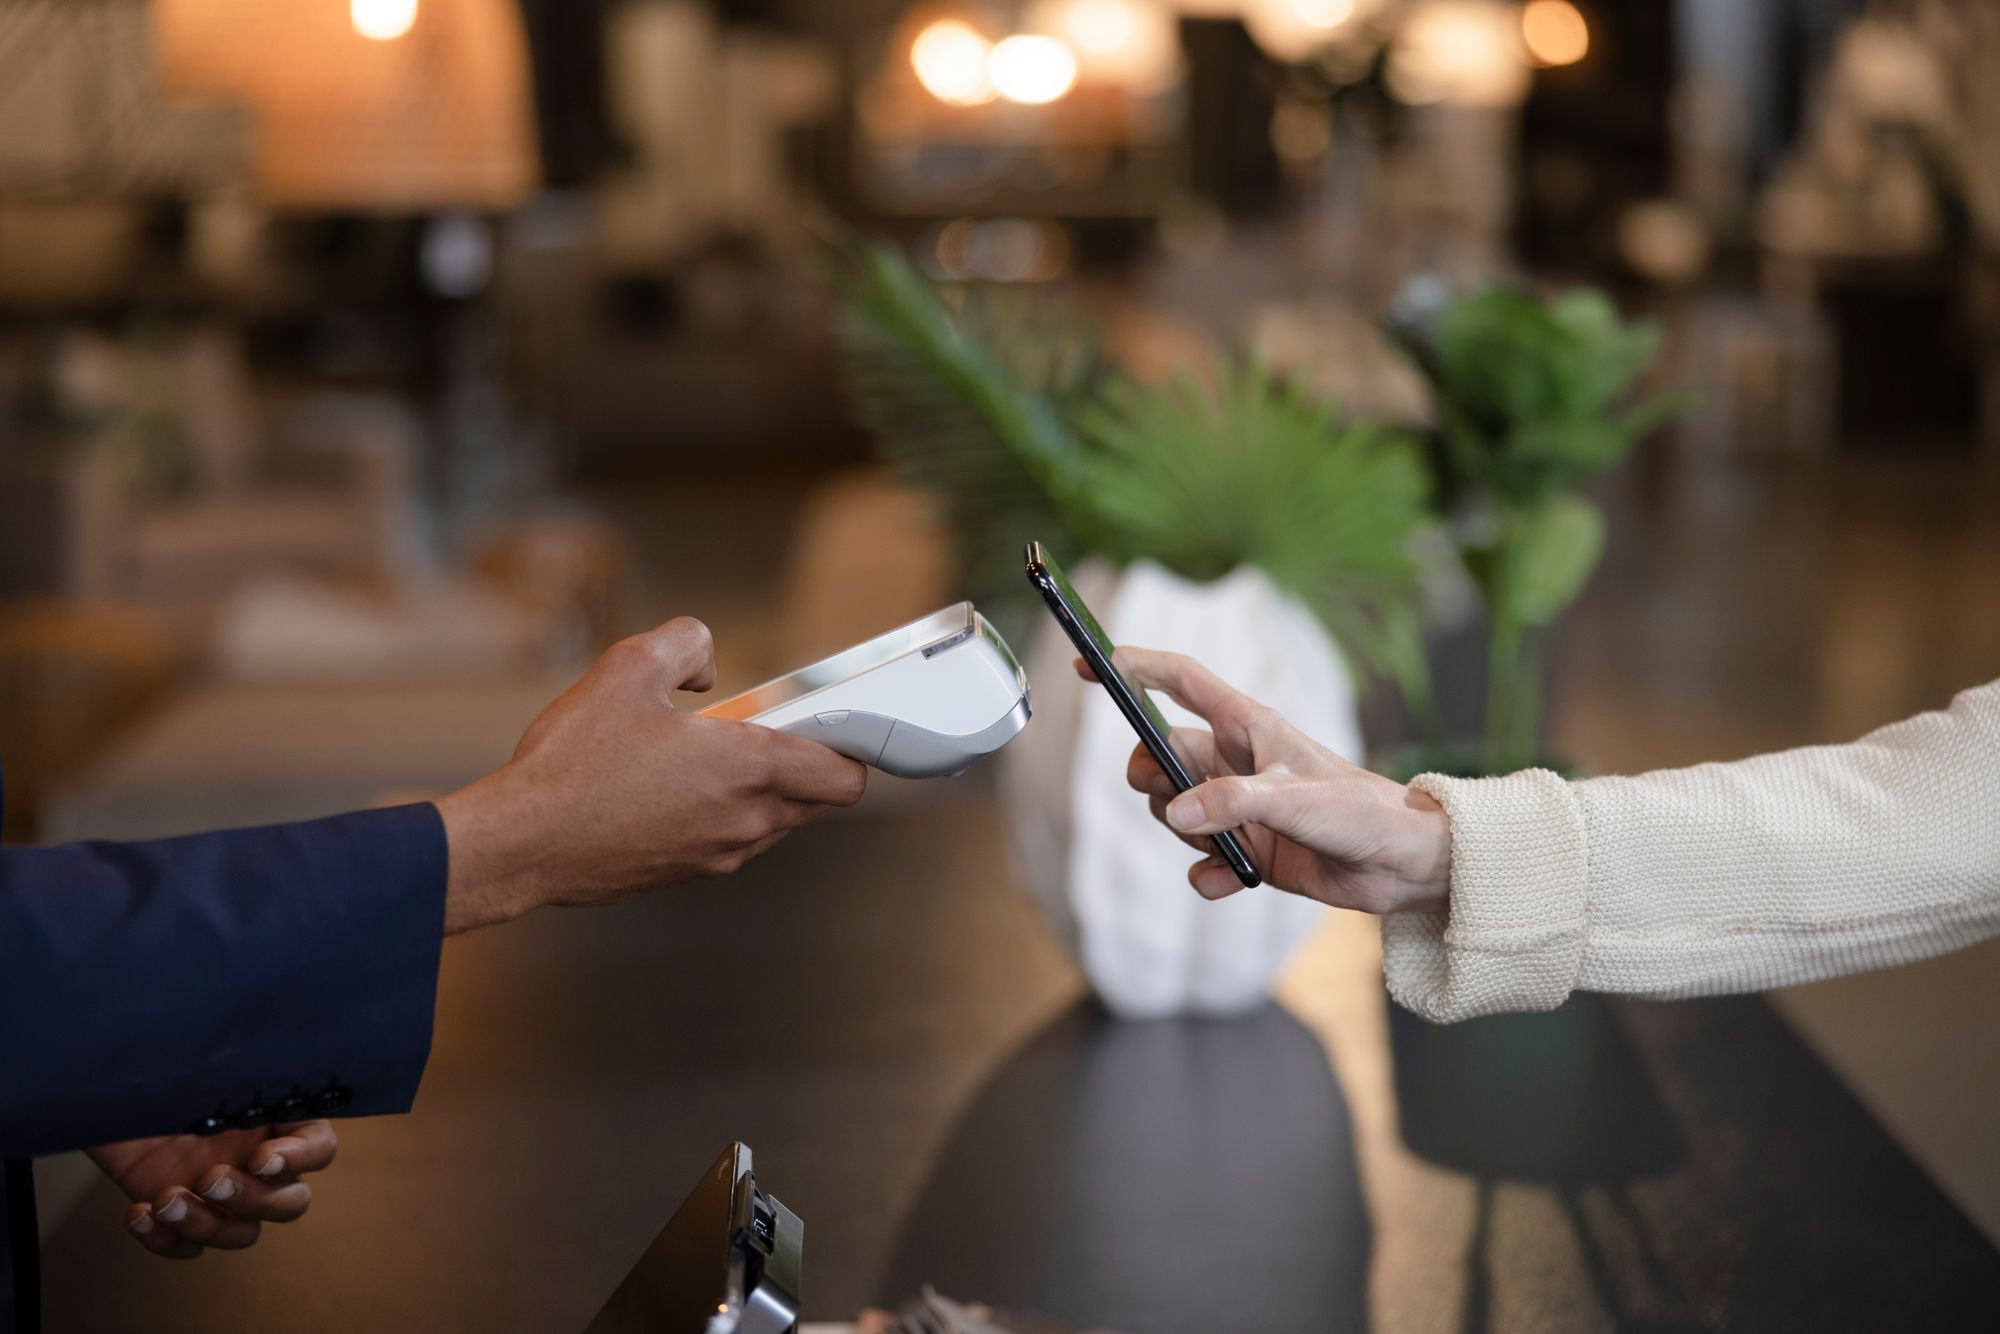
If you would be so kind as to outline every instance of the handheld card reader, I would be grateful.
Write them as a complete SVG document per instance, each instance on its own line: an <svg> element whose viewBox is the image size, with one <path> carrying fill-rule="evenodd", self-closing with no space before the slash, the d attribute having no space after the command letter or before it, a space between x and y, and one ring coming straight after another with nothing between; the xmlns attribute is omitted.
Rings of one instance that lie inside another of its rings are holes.
<svg viewBox="0 0 2000 1334"><path fill-rule="evenodd" d="M977 759L1000 749L1026 726L1031 712L1028 679L1012 651L970 602L962 602L701 711L706 716L746 721L817 741L838 752L893 775L916 778L957 774Z"/></svg>
<svg viewBox="0 0 2000 1334"><path fill-rule="evenodd" d="M780 1202L758 1188L749 1147L738 1141L724 1150L588 1327L584 1334L785 1334L795 1328L801 1300L803 1223Z"/></svg>

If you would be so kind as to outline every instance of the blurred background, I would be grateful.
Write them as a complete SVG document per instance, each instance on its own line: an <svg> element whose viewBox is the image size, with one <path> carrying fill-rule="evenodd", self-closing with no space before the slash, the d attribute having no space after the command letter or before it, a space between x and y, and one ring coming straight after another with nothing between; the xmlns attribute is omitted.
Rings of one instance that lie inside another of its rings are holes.
<svg viewBox="0 0 2000 1334"><path fill-rule="evenodd" d="M1674 395L1575 483L1601 521L1568 615L1544 618L1530 751L1592 772L1626 772L1855 736L2000 675L2000 13L1981 0L515 0L0 0L0 740L10 841L142 836L298 817L447 789L504 760L537 707L613 639L682 613L711 624L727 692L944 605L967 587L961 517L980 500L913 467L851 337L859 255L894 258L948 314L980 302L1091 331L1093 354L1147 385L1244 357L1349 418L1431 439L1444 386L1394 327L1483 291L1598 290L1647 341L1616 389ZM2000 1238L2000 956L1991 949L1779 997L1782 1017L1987 1239ZM1440 734L1473 735L1482 716L1481 601L1447 562L1418 562ZM1336 992L1383 1024L1366 941L1345 924L1310 943L1279 994L1317 1032ZM1003 797L982 770L947 792L883 783L853 852L894 868L900 821L942 803L992 824ZM1405 696L1348 641L1359 754L1387 755L1421 729ZM1343 1072L1367 1162L1387 1161L1391 1094L1358 1027ZM1376 1272L1382 1325L1427 1328L1420 1281L1397 1289ZM1376 1197L1379 1264L1414 1260ZM1393 1165L1364 1171L1373 1192L1417 1180ZM1107 541L1109 565L1156 553ZM888 1242L846 1258L880 1268Z"/></svg>

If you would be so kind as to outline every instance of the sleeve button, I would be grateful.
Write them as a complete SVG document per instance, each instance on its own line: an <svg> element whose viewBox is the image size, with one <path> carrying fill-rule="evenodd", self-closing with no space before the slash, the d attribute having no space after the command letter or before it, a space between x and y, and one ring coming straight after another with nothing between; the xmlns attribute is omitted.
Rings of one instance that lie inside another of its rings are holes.
<svg viewBox="0 0 2000 1334"><path fill-rule="evenodd" d="M345 1110L353 1102L350 1091L336 1084L319 1094L316 1103L317 1109L321 1115L335 1115Z"/></svg>
<svg viewBox="0 0 2000 1334"><path fill-rule="evenodd" d="M260 1104L253 1104L241 1110L234 1119L235 1127L242 1129L255 1129L269 1124L271 1117L269 1109Z"/></svg>
<svg viewBox="0 0 2000 1334"><path fill-rule="evenodd" d="M191 1129L193 1134L206 1137L216 1135L230 1128L230 1120L218 1115L213 1115L202 1118Z"/></svg>
<svg viewBox="0 0 2000 1334"><path fill-rule="evenodd" d="M272 1123L290 1123L310 1118L314 1104L309 1099L295 1094L282 1100L273 1108Z"/></svg>

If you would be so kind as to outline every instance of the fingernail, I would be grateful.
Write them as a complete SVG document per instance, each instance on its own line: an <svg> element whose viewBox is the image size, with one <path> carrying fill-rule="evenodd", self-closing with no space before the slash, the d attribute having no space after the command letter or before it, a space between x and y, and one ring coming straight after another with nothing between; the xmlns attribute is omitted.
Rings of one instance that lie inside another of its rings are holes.
<svg viewBox="0 0 2000 1334"><path fill-rule="evenodd" d="M184 1219L188 1210L188 1196L177 1194L164 1206L155 1211L161 1221L171 1224L178 1223Z"/></svg>
<svg viewBox="0 0 2000 1334"><path fill-rule="evenodd" d="M146 1210L136 1216L128 1222L128 1229L135 1234L142 1235L150 1233L154 1226L151 1210Z"/></svg>
<svg viewBox="0 0 2000 1334"><path fill-rule="evenodd" d="M273 1154L264 1165L256 1170L258 1176L275 1176L284 1170L285 1160L282 1154Z"/></svg>
<svg viewBox="0 0 2000 1334"><path fill-rule="evenodd" d="M1189 792L1174 799L1166 808L1167 821L1176 829L1189 830L1197 828L1204 823L1205 814L1200 798Z"/></svg>
<svg viewBox="0 0 2000 1334"><path fill-rule="evenodd" d="M222 1202L233 1198L237 1193L237 1185L231 1177L225 1174L200 1194L211 1202Z"/></svg>

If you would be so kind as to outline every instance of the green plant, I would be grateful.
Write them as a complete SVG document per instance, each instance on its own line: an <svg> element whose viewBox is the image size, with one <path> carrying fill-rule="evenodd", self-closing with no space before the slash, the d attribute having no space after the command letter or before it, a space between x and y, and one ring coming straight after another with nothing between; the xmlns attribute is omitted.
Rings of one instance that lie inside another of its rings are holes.
<svg viewBox="0 0 2000 1334"><path fill-rule="evenodd" d="M1452 303L1428 318L1392 321L1391 332L1409 352L1429 384L1437 411L1430 449L1439 505L1449 517L1454 546L1483 603L1488 627L1488 692L1481 764L1488 772L1506 772L1537 760L1546 632L1582 590L1602 552L1605 522L1597 506L1576 492L1623 457L1636 440L1679 410L1684 400L1677 394L1636 395L1633 386L1653 361L1659 334L1649 324L1624 324L1602 293L1579 289L1548 299L1496 288Z"/></svg>
<svg viewBox="0 0 2000 1334"><path fill-rule="evenodd" d="M1334 406L1314 399L1258 363L1219 361L1208 384L1185 374L1157 387L1114 378L1077 421L1090 450L1083 461L1097 527L1095 548L1120 560L1150 559L1192 580L1215 579L1242 565L1253 565L1314 608L1338 643L1373 674L1387 676L1423 700L1429 697L1416 616L1419 578L1410 550L1412 534L1429 520L1428 483L1414 439L1406 433L1340 417Z"/></svg>
<svg viewBox="0 0 2000 1334"><path fill-rule="evenodd" d="M1002 605L1025 590L1017 559L1022 540L1040 536L1072 558L1095 553L1122 562L1148 558L1189 579L1209 580L1251 564L1314 607L1339 643L1366 669L1391 676L1419 698L1429 698L1417 633L1417 573L1409 555L1411 534L1428 518L1427 485L1416 441L1406 434L1342 419L1259 365L1223 361L1207 385L1186 376L1166 385L1145 385L1110 369L1082 324L978 292L954 303L890 249L854 251L836 270L840 335L853 394L888 458L907 480L937 498L973 595Z"/></svg>
<svg viewBox="0 0 2000 1334"><path fill-rule="evenodd" d="M1017 550L1026 536L1071 545L1085 523L1080 449L1067 421L1071 412L1093 395L1103 371L1093 341L1043 312L978 299L954 308L893 249L851 245L831 272L838 304L836 328L850 394L883 455L906 481L934 498L969 594L984 606L1005 607L1023 595Z"/></svg>
<svg viewBox="0 0 2000 1334"><path fill-rule="evenodd" d="M1658 346L1651 326L1623 323L1602 294L1579 290L1546 300L1507 289L1482 292L1390 326L1430 384L1437 422L1421 442L1402 430L1350 420L1257 363L1221 360L1207 378L1142 384L1109 367L1087 326L1050 308L975 290L948 296L889 248L851 246L834 272L845 366L863 417L902 476L937 499L972 595L999 608L1017 604L1023 589L1016 554L1024 537L1039 536L1067 554L1154 561L1187 578L1205 581L1250 564L1308 603L1359 665L1396 686L1424 738L1420 766L1505 772L1538 760L1543 645L1549 629L1580 592L1602 553L1604 518L1579 491L1682 405L1679 395L1634 393ZM1413 537L1440 518L1484 605L1489 635L1485 735L1476 758L1448 749L1424 653Z"/></svg>

